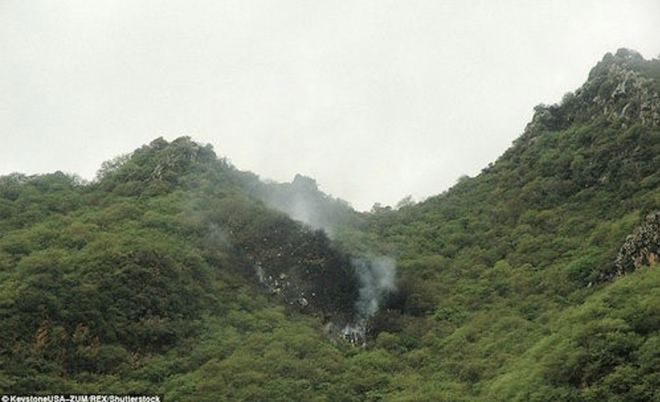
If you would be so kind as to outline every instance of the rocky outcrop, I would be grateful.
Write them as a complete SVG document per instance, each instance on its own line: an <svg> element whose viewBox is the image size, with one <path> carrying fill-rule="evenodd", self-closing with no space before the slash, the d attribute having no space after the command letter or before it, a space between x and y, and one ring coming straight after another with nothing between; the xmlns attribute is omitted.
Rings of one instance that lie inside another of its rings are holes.
<svg viewBox="0 0 660 402"><path fill-rule="evenodd" d="M644 75L641 70L641 66L648 62L637 52L627 49L619 49L615 55L607 54L599 64L593 69L589 81L578 91L592 98L591 101L600 109L600 113L606 116L609 121L620 119L624 121L639 121L642 125L653 126L660 126L660 98L654 86L654 80Z"/></svg>
<svg viewBox="0 0 660 402"><path fill-rule="evenodd" d="M546 105L542 104L535 107L535 112L522 137L523 142L533 141L534 137L544 130L553 131L567 129L573 122L594 119L603 115L608 122L620 124L623 129L636 123L649 127L660 127L660 96L657 91L660 86L648 72L659 68L660 60L645 60L638 52L628 49L620 49L614 54L608 53L591 71L585 84L574 92L566 94L560 104Z"/></svg>
<svg viewBox="0 0 660 402"><path fill-rule="evenodd" d="M203 146L196 143L188 137L181 137L175 140L169 145L162 137L153 141L147 148L157 151L161 151L162 155L157 159L157 163L149 175L149 180L163 180L167 175L175 176L193 163L201 159L212 161L217 158L210 145Z"/></svg>
<svg viewBox="0 0 660 402"><path fill-rule="evenodd" d="M618 275L629 273L642 266L650 266L657 265L660 261L660 210L648 214L643 222L632 234L628 236L625 242L619 251L615 263L616 270Z"/></svg>

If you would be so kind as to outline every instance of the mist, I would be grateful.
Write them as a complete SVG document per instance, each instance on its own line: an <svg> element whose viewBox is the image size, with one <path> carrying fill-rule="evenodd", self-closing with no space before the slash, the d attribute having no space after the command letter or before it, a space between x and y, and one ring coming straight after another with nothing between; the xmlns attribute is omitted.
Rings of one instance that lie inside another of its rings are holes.
<svg viewBox="0 0 660 402"><path fill-rule="evenodd" d="M320 190L316 181L312 178L296 174L291 183L282 183L270 182L265 184L256 195L270 207L285 213L294 220L301 222L314 229L322 229L331 239L334 235L337 227L347 223L354 217L355 212L349 204L345 201L326 194Z"/></svg>

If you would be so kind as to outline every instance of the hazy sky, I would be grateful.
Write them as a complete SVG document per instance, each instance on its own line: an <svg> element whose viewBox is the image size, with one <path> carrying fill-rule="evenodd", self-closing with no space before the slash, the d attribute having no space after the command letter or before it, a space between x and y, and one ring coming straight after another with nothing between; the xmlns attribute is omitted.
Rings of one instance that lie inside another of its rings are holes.
<svg viewBox="0 0 660 402"><path fill-rule="evenodd" d="M92 179L103 161L131 151L161 136L169 140L187 134L200 143L209 143L240 170L250 170L269 180L290 181L297 172L315 178L322 190L349 201L356 209L369 209L376 201L388 206L411 194L417 201L448 189L462 174L474 175L500 155L523 130L536 104L559 102L564 93L577 89L604 54L625 47L636 49L649 59L660 55L660 0L632 0L390 1L294 0L180 1L0 0L0 175L13 172L44 173L60 170Z"/></svg>

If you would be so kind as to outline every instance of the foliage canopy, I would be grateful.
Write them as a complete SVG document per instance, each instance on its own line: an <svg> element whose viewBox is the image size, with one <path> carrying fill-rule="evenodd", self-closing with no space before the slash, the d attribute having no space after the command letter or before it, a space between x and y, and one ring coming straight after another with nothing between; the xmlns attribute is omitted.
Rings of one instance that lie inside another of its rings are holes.
<svg viewBox="0 0 660 402"><path fill-rule="evenodd" d="M32 176L13 174L0 178L0 393L158 393L173 401L381 401L660 401L660 272L657 266L638 266L620 273L615 266L618 251L647 215L660 209L660 124L656 121L659 61L646 61L630 50L607 55L592 71L586 84L557 105L537 107L532 122L507 152L475 178L463 178L449 191L416 204L404 199L396 208L378 208L360 215L343 202L321 193L312 179L299 176L290 184L265 183L252 173L239 171L207 145L199 145L186 136L171 142L160 139L104 164L91 184L61 172ZM329 324L350 321L359 295L359 281L351 267L351 257L382 253L397 259L397 292L388 294L380 311L369 320L366 344L362 348L341 339ZM281 209L300 220L291 203L298 202L318 218L306 224L288 217Z"/></svg>

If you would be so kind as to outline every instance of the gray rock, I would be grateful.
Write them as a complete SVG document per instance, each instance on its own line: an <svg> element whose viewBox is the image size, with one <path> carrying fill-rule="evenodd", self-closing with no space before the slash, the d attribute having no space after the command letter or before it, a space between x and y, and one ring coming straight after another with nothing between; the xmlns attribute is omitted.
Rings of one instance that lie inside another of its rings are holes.
<svg viewBox="0 0 660 402"><path fill-rule="evenodd" d="M628 237L620 249L616 259L615 264L617 275L621 275L632 272L640 267L657 265L660 261L660 210L648 214L641 225Z"/></svg>

